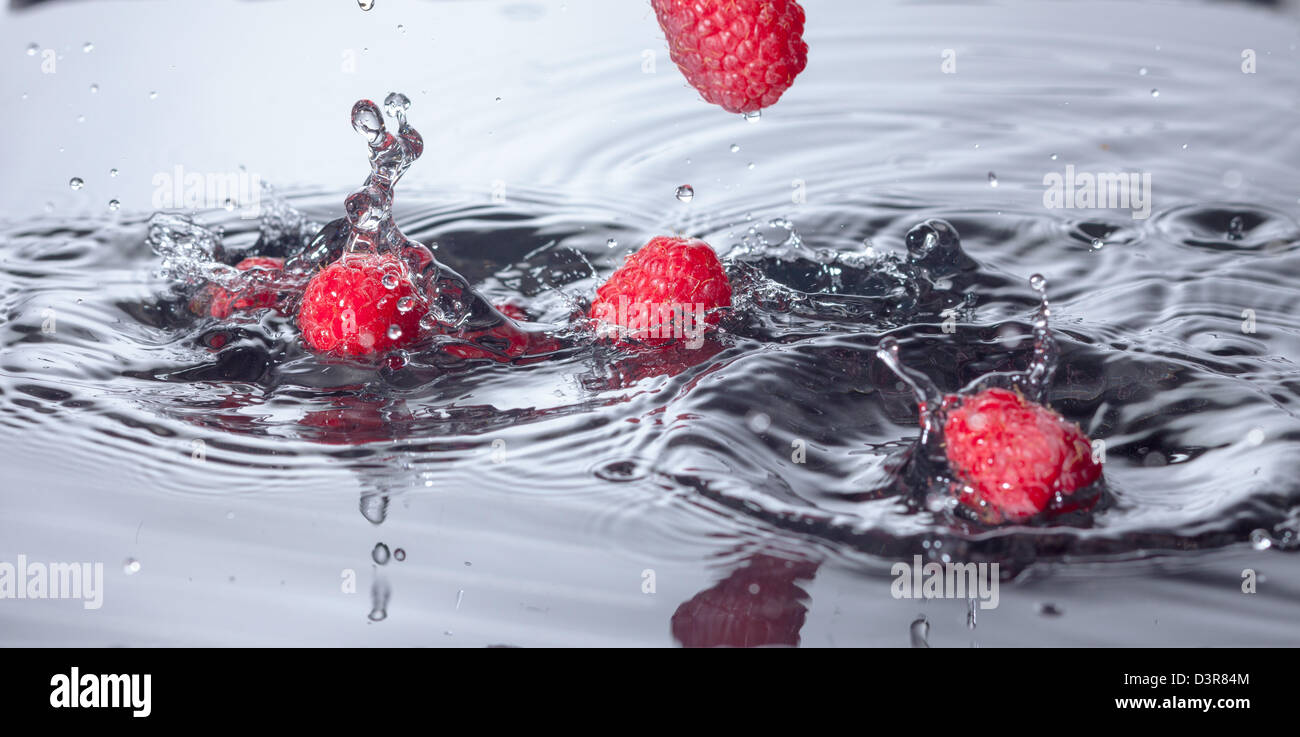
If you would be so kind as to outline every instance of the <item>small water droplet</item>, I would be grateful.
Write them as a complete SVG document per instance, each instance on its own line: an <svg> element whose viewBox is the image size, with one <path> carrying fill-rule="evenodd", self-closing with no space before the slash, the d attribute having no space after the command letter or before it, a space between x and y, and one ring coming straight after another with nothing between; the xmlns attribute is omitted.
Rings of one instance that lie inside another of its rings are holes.
<svg viewBox="0 0 1300 737"><path fill-rule="evenodd" d="M406 551L402 548L398 548L393 551L393 556L396 560L400 562L406 560Z"/></svg>
<svg viewBox="0 0 1300 737"><path fill-rule="evenodd" d="M236 206L235 202L231 199L227 198L223 204L224 209L228 211L233 211Z"/></svg>
<svg viewBox="0 0 1300 737"><path fill-rule="evenodd" d="M87 42L83 45L82 49L84 53L88 53L93 52L94 46L92 42Z"/></svg>
<svg viewBox="0 0 1300 737"><path fill-rule="evenodd" d="M109 176L112 177L117 177L119 172L117 168L113 168L109 170Z"/></svg>
<svg viewBox="0 0 1300 737"><path fill-rule="evenodd" d="M100 88L98 84L91 83L89 90L93 94L98 93Z"/></svg>
<svg viewBox="0 0 1300 737"><path fill-rule="evenodd" d="M1151 91L1151 97L1155 98L1159 97L1159 93L1160 94L1158 89L1153 88Z"/></svg>
<svg viewBox="0 0 1300 737"><path fill-rule="evenodd" d="M687 184L679 186L676 190L675 195L678 200L684 203L692 201L695 194L693 187Z"/></svg>
<svg viewBox="0 0 1300 737"><path fill-rule="evenodd" d="M756 123L760 121L761 117L761 111L759 110L748 112L743 114L747 122L752 123Z"/></svg>
<svg viewBox="0 0 1300 737"><path fill-rule="evenodd" d="M404 35L406 31L405 26L402 24L398 24L396 28L399 34L403 34Z"/></svg>
<svg viewBox="0 0 1300 737"><path fill-rule="evenodd" d="M128 575L132 575L140 571L141 565L139 561L133 558L128 558L124 563L124 572Z"/></svg>
<svg viewBox="0 0 1300 737"><path fill-rule="evenodd" d="M34 56L38 52L40 47L37 43L33 42L27 48L25 53L29 56Z"/></svg>
<svg viewBox="0 0 1300 737"><path fill-rule="evenodd" d="M994 172L988 172L988 182L990 186L996 188L998 185L998 180Z"/></svg>
<svg viewBox="0 0 1300 737"><path fill-rule="evenodd" d="M156 91L150 91L149 94L149 99L156 99L158 96L158 92Z"/></svg>
<svg viewBox="0 0 1300 737"><path fill-rule="evenodd" d="M1227 235L1230 240L1241 240L1244 235L1245 226L1243 218L1239 215L1232 217L1228 225Z"/></svg>
<svg viewBox="0 0 1300 737"><path fill-rule="evenodd" d="M1046 287L1046 279L1040 274L1033 274L1030 278L1030 286L1035 292L1042 293Z"/></svg>
<svg viewBox="0 0 1300 737"><path fill-rule="evenodd" d="M362 11L367 11L371 10L374 6L376 0L358 0L358 5Z"/></svg>
<svg viewBox="0 0 1300 737"><path fill-rule="evenodd" d="M372 558L376 564L381 565L387 564L390 558L390 552L388 546L380 541L375 546L372 551Z"/></svg>
<svg viewBox="0 0 1300 737"><path fill-rule="evenodd" d="M732 143L729 150L733 153L737 153L742 149L738 144Z"/></svg>
<svg viewBox="0 0 1300 737"><path fill-rule="evenodd" d="M1148 73L1148 69L1145 67L1141 67L1138 71L1139 75L1142 76L1146 76Z"/></svg>
<svg viewBox="0 0 1300 737"><path fill-rule="evenodd" d="M408 97L401 93L394 92L389 94L384 101L385 110L389 116L400 120L410 108L411 103Z"/></svg>
<svg viewBox="0 0 1300 737"><path fill-rule="evenodd" d="M84 180L79 177L72 177L69 182L69 186L74 190L81 190L84 186Z"/></svg>
<svg viewBox="0 0 1300 737"><path fill-rule="evenodd" d="M1056 153L1052 153L1050 156L1050 160L1054 161L1058 160L1058 156Z"/></svg>
<svg viewBox="0 0 1300 737"><path fill-rule="evenodd" d="M110 211L117 211L120 206L119 200L115 199L111 199L108 203L108 207Z"/></svg>
<svg viewBox="0 0 1300 737"><path fill-rule="evenodd" d="M609 238L606 242L607 248L612 249L617 248L618 244L617 240L613 238Z"/></svg>
<svg viewBox="0 0 1300 737"><path fill-rule="evenodd" d="M1272 545L1272 539L1266 530L1262 529L1255 529L1250 535L1251 543L1254 549L1261 551L1269 549Z"/></svg>
<svg viewBox="0 0 1300 737"><path fill-rule="evenodd" d="M408 296L398 299L397 306L399 313L406 313L413 309L415 305L415 301L413 297Z"/></svg>
<svg viewBox="0 0 1300 737"><path fill-rule="evenodd" d="M78 115L76 119L77 124L78 123L84 123L86 119L84 115Z"/></svg>

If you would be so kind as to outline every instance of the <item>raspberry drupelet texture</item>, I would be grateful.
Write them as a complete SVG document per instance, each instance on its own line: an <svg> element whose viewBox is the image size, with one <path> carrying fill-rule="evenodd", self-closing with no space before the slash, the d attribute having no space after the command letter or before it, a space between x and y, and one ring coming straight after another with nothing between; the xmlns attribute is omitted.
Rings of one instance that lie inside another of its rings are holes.
<svg viewBox="0 0 1300 737"><path fill-rule="evenodd" d="M775 104L806 66L808 47L802 38L805 18L804 9L794 0L652 0L652 5L669 44L670 56L692 86L708 101L734 113L752 113Z"/></svg>
<svg viewBox="0 0 1300 737"><path fill-rule="evenodd" d="M412 282L408 266L396 256L357 253L347 254L315 275L306 287L299 314L299 323L305 342L316 351L329 351L355 356L369 355L407 346L418 340L421 319L427 311L427 304Z"/></svg>
<svg viewBox="0 0 1300 737"><path fill-rule="evenodd" d="M731 306L732 289L726 273L712 248L699 239L658 236L654 238L625 261L598 290L589 313L602 334L617 333L621 343L626 339L649 345L664 345L681 339L718 322L717 309Z"/></svg>
<svg viewBox="0 0 1300 737"><path fill-rule="evenodd" d="M948 463L971 491L960 495L961 502L979 511L984 504L1005 521L1023 521L1045 510L1058 494L1067 496L1096 482L1103 469L1092 457L1090 441L1080 428L1048 407L1030 401L1014 391L994 388L953 400L959 402L948 414L944 428Z"/></svg>

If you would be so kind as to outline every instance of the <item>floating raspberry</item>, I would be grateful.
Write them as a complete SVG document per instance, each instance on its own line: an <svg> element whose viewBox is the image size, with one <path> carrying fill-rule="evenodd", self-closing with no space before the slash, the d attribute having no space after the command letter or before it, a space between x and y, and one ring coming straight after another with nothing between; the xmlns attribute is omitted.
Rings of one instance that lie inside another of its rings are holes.
<svg viewBox="0 0 1300 737"><path fill-rule="evenodd" d="M727 276L712 247L698 239L659 236L655 238L625 261L598 290L589 313L602 336L616 335L620 343L629 340L650 345L663 345L677 340L688 346L701 344L705 326L717 324L717 309L731 306L732 290Z"/></svg>
<svg viewBox="0 0 1300 737"><path fill-rule="evenodd" d="M209 285L200 291L191 304L192 311L221 319L228 318L233 312L263 308L273 308L277 306L279 295L278 290L266 284L260 284L251 279L246 287L238 289L228 289L214 285ZM246 258L237 264L235 268L241 271L255 270L273 272L278 275L283 271L284 259L258 256Z"/></svg>
<svg viewBox="0 0 1300 737"><path fill-rule="evenodd" d="M1029 401L1017 392L993 387L967 397L952 396L947 403L950 408L944 427L948 464L970 491L959 496L962 503L981 511L985 504L1007 521L1023 521L1045 510L1058 494L1066 496L1097 481L1103 469L1092 458L1090 441L1080 428L1048 407Z"/></svg>
<svg viewBox="0 0 1300 737"><path fill-rule="evenodd" d="M412 282L409 269L404 262L394 256L357 253L346 255L314 276L306 288L299 315L299 323L305 342L316 351L330 351L357 356L382 352L409 345L419 337L421 319L427 311L427 304Z"/></svg>
<svg viewBox="0 0 1300 737"><path fill-rule="evenodd" d="M734 113L750 113L774 105L806 65L808 48L802 37L805 17L804 10L795 0L652 0L653 7L668 41L671 57L689 82L706 100Z"/></svg>

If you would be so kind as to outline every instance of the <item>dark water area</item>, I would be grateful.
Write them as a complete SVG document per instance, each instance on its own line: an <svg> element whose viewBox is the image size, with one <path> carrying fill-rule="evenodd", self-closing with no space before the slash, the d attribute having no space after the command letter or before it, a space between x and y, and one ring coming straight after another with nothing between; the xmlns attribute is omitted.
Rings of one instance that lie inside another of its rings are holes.
<svg viewBox="0 0 1300 737"><path fill-rule="evenodd" d="M201 40L305 12L306 3L214 4L199 12L207 27L163 39L134 27L181 28L181 10L110 1L78 14L63 3L9 11L0 29L12 72L0 87L19 128L1 147L22 175L2 184L0 216L0 556L106 562L104 608L91 612L64 601L0 602L4 644L813 645L1297 645L1300 604L1300 421L1296 416L1300 257L1297 11L1288 5L1107 3L864 4L808 1L810 65L778 105L751 121L702 104L671 66L648 8L591 3L431 3L320 10L318 35L274 45L257 30L237 59ZM184 269L160 272L159 222L179 228L195 274L253 255L302 252L365 175L364 145L348 127L352 102L403 90L425 148L397 188L392 220L493 304L515 306L565 343L544 361L453 361L437 350L414 351L378 366L315 355L303 346L294 319L266 310L218 318L194 315ZM979 525L900 473L919 433L914 395L876 356L883 339L897 340L902 361L947 392L1034 361L1035 273L1045 276L1058 355L1047 401L1104 447L1105 486L1091 511L1018 525ZM699 349L637 353L594 342L576 319L605 277L652 235L697 235L718 250L736 289L735 309ZM972 621L965 601L894 599L889 567L913 559L999 562L1001 602ZM160 209L176 168L243 175L244 192ZM1083 200L1080 174L1127 182L1111 207ZM175 61L166 73L132 60L144 48ZM1258 574L1258 593L1241 592L1244 569ZM60 71L38 70L47 45Z"/></svg>

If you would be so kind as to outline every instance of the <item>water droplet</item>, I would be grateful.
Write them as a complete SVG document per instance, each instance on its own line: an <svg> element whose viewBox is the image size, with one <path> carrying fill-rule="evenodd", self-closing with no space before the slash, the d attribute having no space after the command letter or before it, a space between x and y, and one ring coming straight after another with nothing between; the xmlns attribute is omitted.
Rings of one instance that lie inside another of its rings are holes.
<svg viewBox="0 0 1300 737"><path fill-rule="evenodd" d="M393 551L393 556L396 560L400 562L406 560L406 553L403 548L398 548Z"/></svg>
<svg viewBox="0 0 1300 737"><path fill-rule="evenodd" d="M754 170L755 168L755 163L753 162L749 162L746 167L750 170Z"/></svg>
<svg viewBox="0 0 1300 737"><path fill-rule="evenodd" d="M124 572L128 575L134 574L140 571L141 565L139 561L133 558L128 558L124 563Z"/></svg>
<svg viewBox="0 0 1300 737"><path fill-rule="evenodd" d="M415 307L415 301L413 297L407 296L398 300L397 307L399 313L406 313Z"/></svg>
<svg viewBox="0 0 1300 737"><path fill-rule="evenodd" d="M1040 274L1033 274L1030 278L1030 287L1036 292L1041 294L1046 289L1046 279Z"/></svg>
<svg viewBox="0 0 1300 737"><path fill-rule="evenodd" d="M990 186L996 188L998 185L998 180L994 172L988 172L988 181Z"/></svg>
<svg viewBox="0 0 1300 737"><path fill-rule="evenodd" d="M676 190L675 195L678 200L684 203L691 202L695 194L693 187L690 185L681 185Z"/></svg>
<svg viewBox="0 0 1300 737"><path fill-rule="evenodd" d="M1056 153L1052 153L1050 156L1050 160L1054 161L1058 160L1058 156Z"/></svg>
<svg viewBox="0 0 1300 737"><path fill-rule="evenodd" d="M28 56L34 56L38 52L40 47L37 43L33 42L27 47L26 52Z"/></svg>
<svg viewBox="0 0 1300 737"><path fill-rule="evenodd" d="M396 340L401 337L402 333L401 327L395 324L388 326L387 333L388 338L392 340Z"/></svg>
<svg viewBox="0 0 1300 737"><path fill-rule="evenodd" d="M93 51L94 47L93 42L87 42L82 46L83 53L89 53Z"/></svg>
<svg viewBox="0 0 1300 737"><path fill-rule="evenodd" d="M405 34L406 30L404 25L402 24L398 24L396 28L399 34Z"/></svg>
<svg viewBox="0 0 1300 737"><path fill-rule="evenodd" d="M117 168L113 168L109 170L109 176L112 177L117 177L119 172Z"/></svg>
<svg viewBox="0 0 1300 737"><path fill-rule="evenodd" d="M92 83L89 89L92 94L99 92L99 85Z"/></svg>
<svg viewBox="0 0 1300 737"><path fill-rule="evenodd" d="M392 272L388 272L382 277L381 282L384 287L389 290L395 289L398 286L399 278L397 274Z"/></svg>
<svg viewBox="0 0 1300 737"><path fill-rule="evenodd" d="M233 211L236 206L235 202L231 199L227 198L223 204L224 209L228 211Z"/></svg>
<svg viewBox="0 0 1300 737"><path fill-rule="evenodd" d="M729 150L733 153L737 153L742 149L738 144L732 143Z"/></svg>
<svg viewBox="0 0 1300 737"><path fill-rule="evenodd" d="M386 544L380 542L375 545L372 551L372 558L376 564L381 565L387 564L390 558L390 551Z"/></svg>
<svg viewBox="0 0 1300 737"><path fill-rule="evenodd" d="M156 91L150 91L149 94L149 99L156 99L158 96L158 92Z"/></svg>
<svg viewBox="0 0 1300 737"><path fill-rule="evenodd" d="M607 248L612 249L616 248L618 245L618 241L613 238L609 238L606 242Z"/></svg>
<svg viewBox="0 0 1300 737"><path fill-rule="evenodd" d="M1265 434L1263 429L1258 427L1250 430L1246 435L1246 439L1249 444L1257 446L1262 444L1265 439Z"/></svg>
<svg viewBox="0 0 1300 737"><path fill-rule="evenodd" d="M1148 69L1145 67L1141 67L1138 71L1139 75L1142 76L1146 76L1148 73Z"/></svg>
<svg viewBox="0 0 1300 737"><path fill-rule="evenodd" d="M1262 529L1255 529L1250 535L1251 543L1254 549L1261 551L1269 549L1272 545L1272 539L1266 530Z"/></svg>
<svg viewBox="0 0 1300 737"><path fill-rule="evenodd" d="M749 112L743 114L747 122L752 123L756 123L760 121L761 117L761 111L758 110Z"/></svg>
<svg viewBox="0 0 1300 737"><path fill-rule="evenodd" d="M69 186L74 190L81 190L84 186L84 180L79 177L72 177L69 182Z"/></svg>
<svg viewBox="0 0 1300 737"><path fill-rule="evenodd" d="M1158 89L1153 88L1150 93L1153 98L1158 98L1160 93Z"/></svg>
<svg viewBox="0 0 1300 737"><path fill-rule="evenodd" d="M110 211L117 211L120 206L119 200L115 199L111 199L108 203L108 207Z"/></svg>
<svg viewBox="0 0 1300 737"><path fill-rule="evenodd" d="M362 11L367 11L371 10L374 6L375 0L358 0L358 5Z"/></svg>
<svg viewBox="0 0 1300 737"><path fill-rule="evenodd" d="M401 93L394 92L389 94L384 101L385 110L389 116L400 120L410 108L411 103L408 97Z"/></svg>

